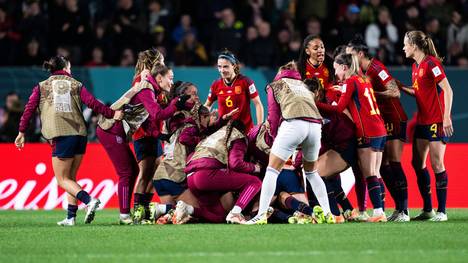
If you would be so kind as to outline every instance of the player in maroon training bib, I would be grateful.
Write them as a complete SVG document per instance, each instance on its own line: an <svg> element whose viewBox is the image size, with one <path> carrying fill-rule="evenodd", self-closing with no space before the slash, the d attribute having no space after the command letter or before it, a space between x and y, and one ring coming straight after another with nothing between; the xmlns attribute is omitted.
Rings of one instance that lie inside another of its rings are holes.
<svg viewBox="0 0 468 263"><path fill-rule="evenodd" d="M239 109L239 112L233 116L233 120L239 120L244 123L247 133L253 126L253 121L251 115L250 104L250 100L252 100L255 106L256 111L257 123L263 122L264 109L259 96L257 90L253 81L240 73L239 62L235 56L230 51L223 51L218 57L218 70L221 76L218 80L215 80L211 86L207 101L204 104L210 109L214 102L218 100L218 106L219 116L222 116L237 108Z"/></svg>
<svg viewBox="0 0 468 263"><path fill-rule="evenodd" d="M416 98L418 112L413 144L413 156L412 163L417 175L418 186L424 201L423 211L414 220L447 221L446 204L448 178L444 163L444 156L446 148L446 143L449 137L453 135L453 128L451 118L451 111L453 99L453 92L444 72L441 62L431 38L420 31L410 31L405 34L403 49L407 58L412 58L415 62L412 68L412 88L402 87L403 90ZM430 184L430 177L426 165L427 154L430 153L431 166L434 171L436 179L436 186L438 205L437 213L434 212L432 208Z"/></svg>

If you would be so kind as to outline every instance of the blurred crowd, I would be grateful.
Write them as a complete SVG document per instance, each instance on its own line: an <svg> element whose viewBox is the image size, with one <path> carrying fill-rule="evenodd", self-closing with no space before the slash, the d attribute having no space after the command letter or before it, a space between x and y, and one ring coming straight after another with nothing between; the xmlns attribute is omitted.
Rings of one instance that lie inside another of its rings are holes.
<svg viewBox="0 0 468 263"><path fill-rule="evenodd" d="M401 65L410 63L403 57L402 42L405 31L418 29L423 30L433 39L438 50L445 59L445 65L468 66L468 0L400 0L386 1L382 0L342 1L314 0L113 0L0 0L0 66L17 65L41 65L44 59L52 55L61 54L69 57L74 65L94 67L99 66L134 66L137 52L154 46L165 54L167 61L178 66L194 66L213 65L218 52L226 48L234 52L245 65L253 67L275 67L297 57L303 38L308 34L320 35L330 53L337 45L346 43L356 34L361 34L370 48L372 55L376 56L387 65Z"/></svg>

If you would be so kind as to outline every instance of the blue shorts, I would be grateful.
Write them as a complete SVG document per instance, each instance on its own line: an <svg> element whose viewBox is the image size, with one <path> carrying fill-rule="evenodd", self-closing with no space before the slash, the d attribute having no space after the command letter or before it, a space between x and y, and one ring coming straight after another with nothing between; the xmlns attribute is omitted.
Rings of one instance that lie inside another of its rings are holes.
<svg viewBox="0 0 468 263"><path fill-rule="evenodd" d="M74 136L62 136L53 138L51 143L52 149L52 156L60 158L72 158L76 155L82 155L85 153L87 144L87 136L72 135Z"/></svg>
<svg viewBox="0 0 468 263"><path fill-rule="evenodd" d="M386 141L392 140L396 140L397 139L406 142L407 138L406 133L407 127L407 123L406 121L403 121L399 122L385 122L385 127L387 131L387 136Z"/></svg>
<svg viewBox="0 0 468 263"><path fill-rule="evenodd" d="M449 137L445 136L443 131L443 127L442 123L433 123L435 124L427 125L416 125L414 135L414 139L423 139L431 141L443 141L441 142L446 143L449 141Z"/></svg>
<svg viewBox="0 0 468 263"><path fill-rule="evenodd" d="M138 162L150 156L158 158L159 157L163 154L163 150L160 142L157 138L151 137L143 137L143 138L136 140L133 142L134 146L134 149L136 156Z"/></svg>
<svg viewBox="0 0 468 263"><path fill-rule="evenodd" d="M181 194L187 189L187 185L186 182L178 183L165 179L161 179L157 180L153 180L153 185L158 195L161 196L169 195L173 196L177 196Z"/></svg>
<svg viewBox="0 0 468 263"><path fill-rule="evenodd" d="M302 177L298 176L296 172L287 169L283 169L279 175L277 179L277 183L275 192L275 196L282 192L293 193L305 193L304 189L302 185Z"/></svg>
<svg viewBox="0 0 468 263"><path fill-rule="evenodd" d="M365 137L361 137L357 138L357 148L370 148L375 151L382 152L384 151L384 149L386 141L386 136L383 136L379 137L371 137L373 138Z"/></svg>

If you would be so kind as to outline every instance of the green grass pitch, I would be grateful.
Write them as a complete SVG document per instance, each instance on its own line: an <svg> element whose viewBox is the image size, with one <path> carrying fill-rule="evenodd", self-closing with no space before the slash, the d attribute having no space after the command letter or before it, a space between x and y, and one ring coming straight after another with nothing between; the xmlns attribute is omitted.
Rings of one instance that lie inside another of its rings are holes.
<svg viewBox="0 0 468 263"><path fill-rule="evenodd" d="M60 227L54 224L65 216L65 211L0 211L0 262L193 262L256 262L412 262L468 262L468 209L448 210L450 221L442 223L422 222L369 224L371 223L351 223L339 225L282 225L250 226L203 224L179 225L117 226L118 210L99 210L92 225L84 225L82 221L84 212L79 210L77 226L70 228Z"/></svg>

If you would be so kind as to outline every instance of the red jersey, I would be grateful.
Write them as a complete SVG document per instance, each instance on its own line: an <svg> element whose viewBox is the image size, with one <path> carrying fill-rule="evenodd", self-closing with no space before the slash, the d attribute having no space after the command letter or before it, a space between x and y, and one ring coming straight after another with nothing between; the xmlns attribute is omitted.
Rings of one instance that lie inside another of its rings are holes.
<svg viewBox="0 0 468 263"><path fill-rule="evenodd" d="M443 121L445 107L444 102L444 92L437 84L446 77L444 70L439 60L432 56L427 55L418 66L415 62L412 68L412 82L418 108L417 123L420 125L428 125L436 123L442 123Z"/></svg>
<svg viewBox="0 0 468 263"><path fill-rule="evenodd" d="M407 121L408 118L402 106L399 98L377 98L377 103L381 112L383 119L388 122L399 121ZM394 79L390 74L385 66L381 62L374 58L373 58L366 72L366 76L370 79L372 86L375 91L386 91L387 89L386 84Z"/></svg>
<svg viewBox="0 0 468 263"><path fill-rule="evenodd" d="M312 65L307 61L306 66L306 78L309 79L314 78L312 77L317 77L322 84L325 89L327 89L332 85L330 76L330 72L329 70L324 63L323 63L317 67L316 67Z"/></svg>
<svg viewBox="0 0 468 263"><path fill-rule="evenodd" d="M356 136L359 137L369 137L367 138L386 136L387 134L382 117L380 115L380 111L377 105L371 83L367 78L355 75L346 80L345 84L343 84L343 92L337 105L329 105L325 103L318 102L317 105L320 109L326 111L341 112L348 107L356 127Z"/></svg>
<svg viewBox="0 0 468 263"><path fill-rule="evenodd" d="M227 85L222 78L214 81L210 88L210 91L208 97L208 101L213 102L218 100L218 111L220 116L228 113L236 108L239 108L239 112L233 116L233 119L242 121L244 124L247 132L253 127L253 123L251 115L250 100L258 96L258 93L252 80L242 75L238 75L230 85Z"/></svg>

